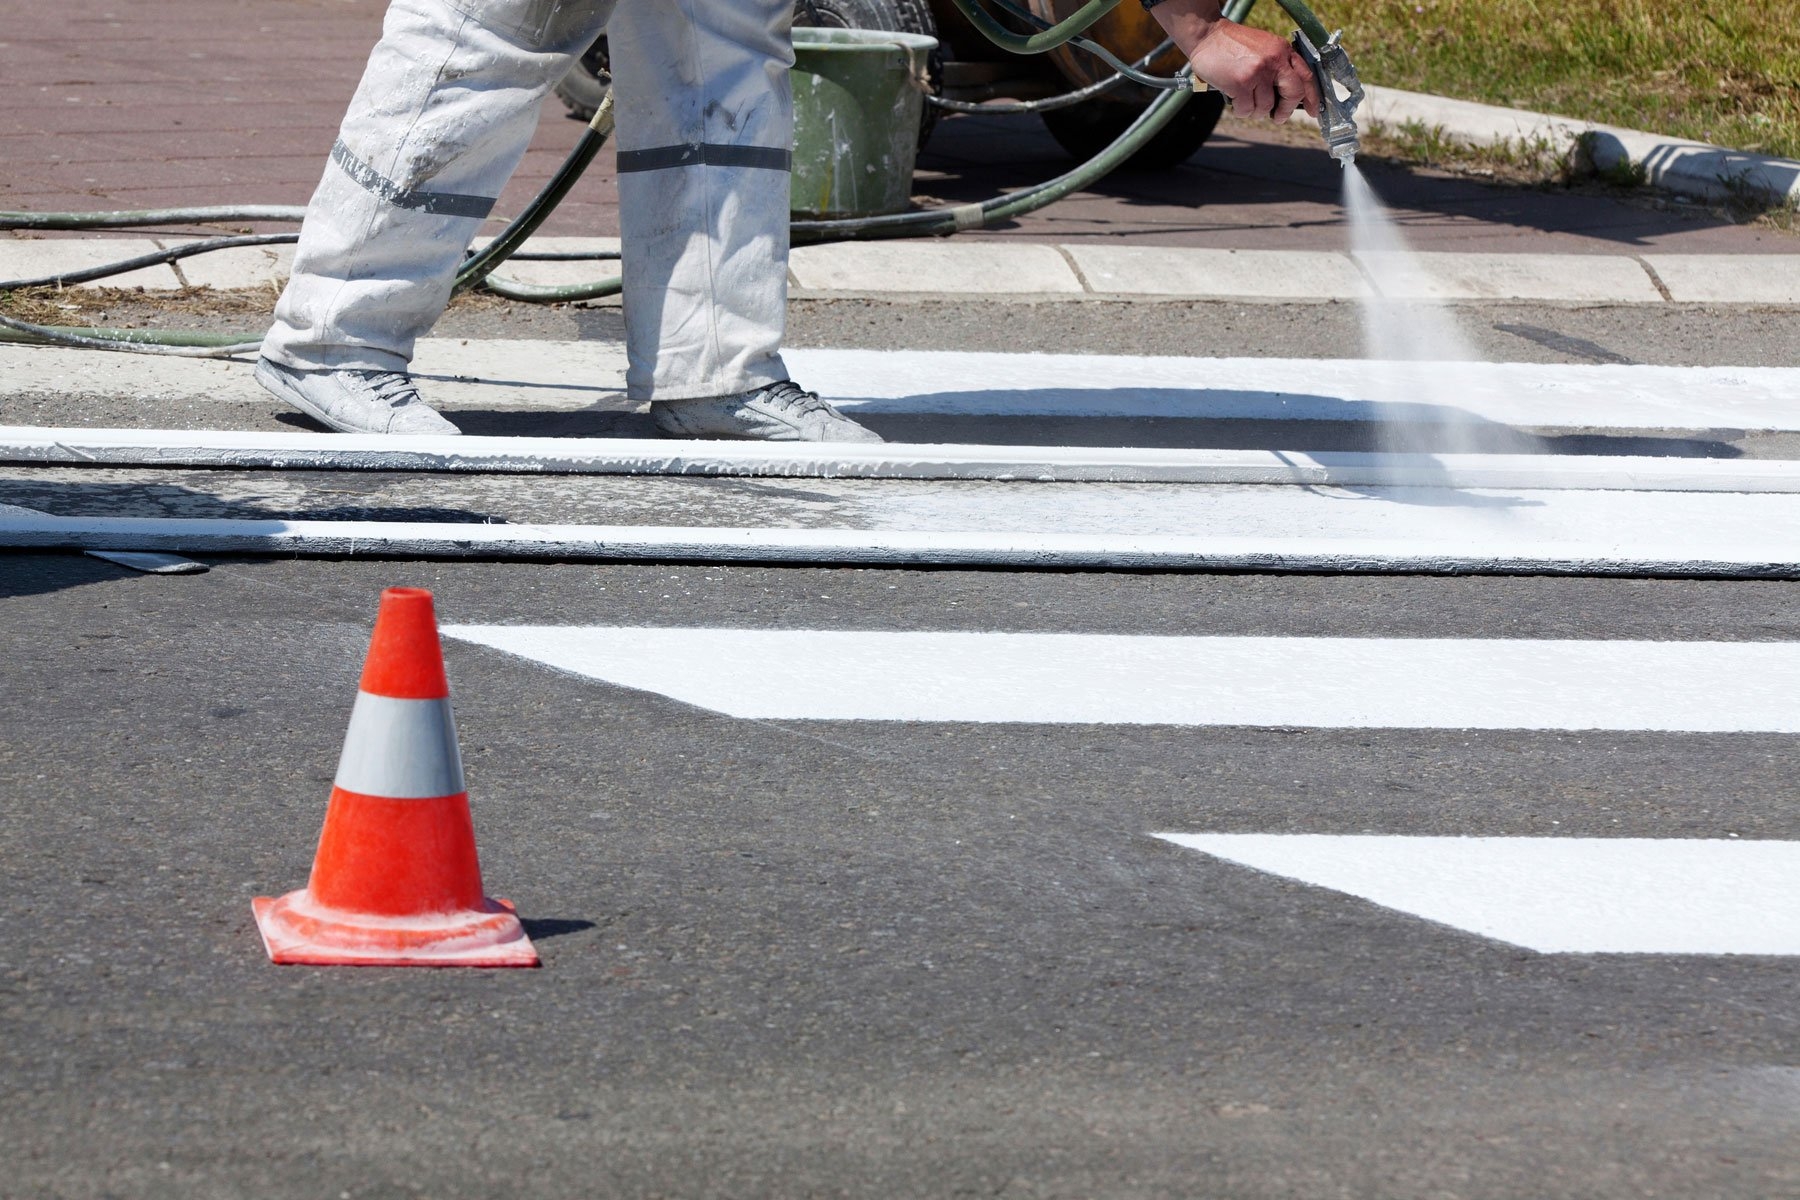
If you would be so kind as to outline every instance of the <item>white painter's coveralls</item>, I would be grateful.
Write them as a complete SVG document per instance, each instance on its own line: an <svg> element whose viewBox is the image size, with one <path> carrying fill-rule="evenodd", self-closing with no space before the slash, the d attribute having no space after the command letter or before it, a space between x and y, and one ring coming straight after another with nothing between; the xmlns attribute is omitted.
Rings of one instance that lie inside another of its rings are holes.
<svg viewBox="0 0 1800 1200"><path fill-rule="evenodd" d="M546 94L604 27L614 79L630 395L665 400L742 393L789 377L779 355L785 312L792 107L789 88L791 0L394 0L303 226L292 277L263 346L263 354L290 367L402 370L446 303L465 250L528 146Z"/></svg>

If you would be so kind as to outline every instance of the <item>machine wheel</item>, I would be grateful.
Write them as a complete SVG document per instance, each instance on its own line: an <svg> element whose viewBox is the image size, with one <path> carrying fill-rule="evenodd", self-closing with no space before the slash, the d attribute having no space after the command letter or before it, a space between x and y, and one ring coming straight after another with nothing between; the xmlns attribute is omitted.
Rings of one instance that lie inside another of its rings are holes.
<svg viewBox="0 0 1800 1200"><path fill-rule="evenodd" d="M555 93L565 104L571 118L585 122L590 121L598 110L610 87L609 61L607 39L603 33L586 51L555 88Z"/></svg>
<svg viewBox="0 0 1800 1200"><path fill-rule="evenodd" d="M887 30L936 36L936 26L927 0L795 0L794 23L801 26ZM603 34L583 55L554 90L575 120L590 121L610 86L607 39ZM935 124L939 110L928 104L923 107L919 142L922 148ZM928 60L928 72L934 91L941 89L942 50L932 52Z"/></svg>
<svg viewBox="0 0 1800 1200"><path fill-rule="evenodd" d="M1101 99L1039 114L1054 139L1073 156L1085 162L1114 141L1136 118L1141 109L1133 105ZM1132 169L1165 169L1187 161L1208 138L1223 114L1224 95L1214 90L1195 95L1173 119L1125 164Z"/></svg>

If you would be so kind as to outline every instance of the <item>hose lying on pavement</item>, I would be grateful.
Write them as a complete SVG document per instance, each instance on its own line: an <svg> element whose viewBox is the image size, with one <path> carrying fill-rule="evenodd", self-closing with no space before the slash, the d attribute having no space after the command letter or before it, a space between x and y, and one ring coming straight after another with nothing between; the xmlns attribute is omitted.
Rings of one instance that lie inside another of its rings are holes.
<svg viewBox="0 0 1800 1200"><path fill-rule="evenodd" d="M1160 132L1192 96L1190 69L1167 79L1149 77L1107 55L1127 78L1145 80L1165 90L1111 144L1075 169L1028 188L973 203L873 217L792 222L790 234L795 245L850 240L951 235L1024 215L1094 183L1121 165ZM554 210L608 140L614 126L611 92L555 175L501 234L466 260L456 276L455 291L477 287L511 300L540 303L567 303L613 296L623 289L618 275L578 285L535 285L495 277L491 272L509 258L520 257L518 249ZM251 332L212 333L113 329L40 325L0 315L0 341L195 357L227 357L257 350L263 335ZM301 220L305 209L287 206L217 206L193 208L91 213L0 213L0 229L54 230L139 227L206 222ZM203 253L242 246L290 243L299 235L286 233L225 237L180 246L120 262L51 277L0 282L0 293L22 287L87 282ZM1119 0L1094 0L1054 31L1074 30L1065 41L1116 5Z"/></svg>

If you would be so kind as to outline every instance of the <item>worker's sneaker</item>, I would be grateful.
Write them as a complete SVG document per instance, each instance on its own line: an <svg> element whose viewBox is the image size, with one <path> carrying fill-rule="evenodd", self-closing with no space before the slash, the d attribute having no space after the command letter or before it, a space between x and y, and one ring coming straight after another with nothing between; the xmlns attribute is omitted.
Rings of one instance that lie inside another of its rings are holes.
<svg viewBox="0 0 1800 1200"><path fill-rule="evenodd" d="M847 418L827 402L789 381L780 381L739 395L651 402L650 413L658 428L676 438L875 443L884 441L879 435Z"/></svg>
<svg viewBox="0 0 1800 1200"><path fill-rule="evenodd" d="M270 393L336 431L351 433L456 435L461 431L421 400L411 379L402 372L351 369L298 370L261 357L255 368L255 378Z"/></svg>

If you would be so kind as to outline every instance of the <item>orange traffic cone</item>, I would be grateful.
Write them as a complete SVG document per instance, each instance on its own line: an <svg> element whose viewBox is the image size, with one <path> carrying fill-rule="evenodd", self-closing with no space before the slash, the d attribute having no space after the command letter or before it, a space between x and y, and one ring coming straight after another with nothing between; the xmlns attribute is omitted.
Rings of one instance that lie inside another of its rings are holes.
<svg viewBox="0 0 1800 1200"><path fill-rule="evenodd" d="M384 591L308 886L276 899L257 897L252 905L268 954L275 963L419 966L537 966L539 959L510 902L485 898L431 596L421 589L390 588Z"/></svg>

